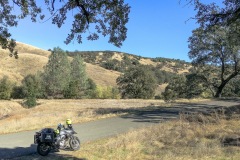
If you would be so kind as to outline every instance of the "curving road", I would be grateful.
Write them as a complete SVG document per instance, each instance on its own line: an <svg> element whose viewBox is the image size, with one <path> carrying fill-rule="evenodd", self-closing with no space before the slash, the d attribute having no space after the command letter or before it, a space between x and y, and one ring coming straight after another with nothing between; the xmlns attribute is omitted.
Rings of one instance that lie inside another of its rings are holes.
<svg viewBox="0 0 240 160"><path fill-rule="evenodd" d="M240 104L240 99L227 99L223 100L208 101L195 103L181 103L175 104L171 107L150 107L142 109L138 109L128 110L129 114L119 117L104 119L96 121L80 124L75 124L74 129L78 132L78 136L82 142L91 141L98 139L115 135L129 131L129 130L151 125L167 120L178 118L179 112L208 112L212 110L217 109L220 107L226 107L235 106ZM0 135L0 160L7 159L35 153L36 151L36 145L33 144L33 136L36 131L28 131L24 132L14 133L12 134Z"/></svg>

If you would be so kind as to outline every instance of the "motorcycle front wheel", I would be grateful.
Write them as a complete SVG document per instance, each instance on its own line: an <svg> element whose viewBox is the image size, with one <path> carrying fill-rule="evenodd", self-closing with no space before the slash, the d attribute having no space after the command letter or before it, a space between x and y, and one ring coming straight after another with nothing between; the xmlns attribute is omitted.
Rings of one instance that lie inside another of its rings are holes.
<svg viewBox="0 0 240 160"><path fill-rule="evenodd" d="M70 146L71 149L75 151L80 149L80 139L79 141L78 137L73 136L70 140L69 142Z"/></svg>
<svg viewBox="0 0 240 160"><path fill-rule="evenodd" d="M39 143L37 146L37 150L38 154L40 154L42 156L47 156L49 154L50 150L50 146L45 143Z"/></svg>

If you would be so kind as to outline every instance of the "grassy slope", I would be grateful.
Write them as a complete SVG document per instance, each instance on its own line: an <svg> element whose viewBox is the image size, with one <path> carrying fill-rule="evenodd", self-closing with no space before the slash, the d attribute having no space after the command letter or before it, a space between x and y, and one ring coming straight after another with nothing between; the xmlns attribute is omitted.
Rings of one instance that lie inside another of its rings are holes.
<svg viewBox="0 0 240 160"><path fill-rule="evenodd" d="M96 65L93 65L89 63L86 63L86 70L89 77L94 80L95 83L102 86L116 86L116 81L117 77L121 76L120 75L120 72L107 70L103 68Z"/></svg>
<svg viewBox="0 0 240 160"><path fill-rule="evenodd" d="M18 83L16 84L20 84L22 79L28 74L33 74L37 72L38 71L42 71L44 66L45 66L48 61L48 57L50 54L50 52L25 44L18 42L17 45L16 49L18 50L19 55L19 59L16 59L12 57L9 57L9 53L5 50L0 49L0 79L4 76L8 76L12 81ZM96 65L87 64L86 66L87 73L90 78L94 80L95 83L99 85L110 86L115 86L116 84L116 78L121 74L118 72L114 71L110 71Z"/></svg>

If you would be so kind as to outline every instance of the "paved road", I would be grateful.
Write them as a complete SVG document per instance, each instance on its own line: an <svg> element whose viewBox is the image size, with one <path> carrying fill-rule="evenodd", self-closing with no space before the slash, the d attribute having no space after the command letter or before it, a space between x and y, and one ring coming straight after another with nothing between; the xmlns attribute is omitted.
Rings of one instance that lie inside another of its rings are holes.
<svg viewBox="0 0 240 160"><path fill-rule="evenodd" d="M238 105L240 104L240 100L236 99L229 99L222 101L209 101L198 103L181 103L175 104L171 107L146 108L143 110L129 110L129 114L119 117L112 118L106 119L80 124L75 124L74 127L77 132L81 142L91 141L102 138L110 136L119 134L137 128L151 125L167 120L173 119L178 117L179 112L197 112L195 111L203 112L207 112L210 110L216 109L220 107L226 107ZM13 133L15 134L0 135L0 160L5 159L31 154L36 152L36 145L33 144L33 136L36 131L26 131L28 132Z"/></svg>

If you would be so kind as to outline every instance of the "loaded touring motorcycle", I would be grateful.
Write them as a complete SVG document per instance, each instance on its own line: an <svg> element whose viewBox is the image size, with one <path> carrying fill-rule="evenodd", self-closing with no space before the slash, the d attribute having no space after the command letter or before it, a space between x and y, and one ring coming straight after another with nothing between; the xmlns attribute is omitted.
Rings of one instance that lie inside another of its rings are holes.
<svg viewBox="0 0 240 160"><path fill-rule="evenodd" d="M60 124L59 124L57 128L57 130L55 130L51 128L45 128L38 132L34 135L34 143L37 144L37 153L43 156L47 156L50 151L59 151L59 149L66 150L70 150L75 151L80 149L80 140L73 134L78 134L73 130L72 126L71 128L65 128L64 125Z"/></svg>

